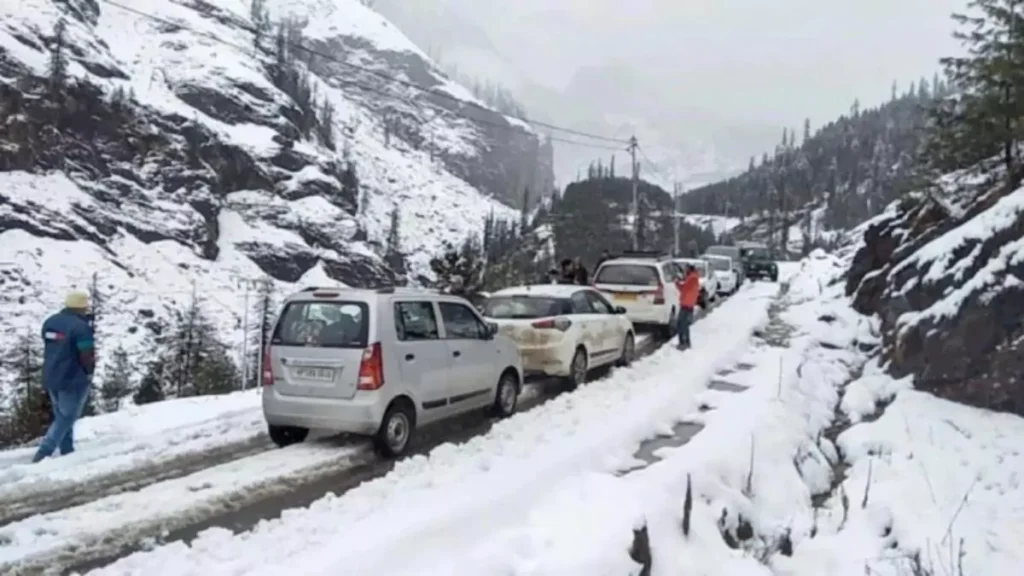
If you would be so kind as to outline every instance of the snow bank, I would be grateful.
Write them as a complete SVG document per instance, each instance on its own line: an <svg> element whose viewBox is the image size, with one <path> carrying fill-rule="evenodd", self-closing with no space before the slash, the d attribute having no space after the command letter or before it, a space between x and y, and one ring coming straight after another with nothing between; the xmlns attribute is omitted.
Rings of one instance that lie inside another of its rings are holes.
<svg viewBox="0 0 1024 576"><path fill-rule="evenodd" d="M286 570L312 575L322 573L401 574L415 568L442 565L452 542L461 542L525 520L539 494L556 493L559 482L578 473L614 470L622 467L637 444L695 408L694 393L702 389L717 370L732 364L748 345L750 334L766 321L766 309L777 289L775 285L752 284L694 326L695 351L682 354L668 346L633 366L495 425L488 433L461 445L446 444L433 450L428 457L412 457L397 464L392 474L364 484L341 497L327 496L305 509L288 511L279 519L265 522L251 532L235 535L220 529L208 530L189 545L178 542L126 558L94 574L278 574ZM606 495L614 490L614 482L595 481L579 497ZM623 529L596 521L592 523L606 542Z"/></svg>
<svg viewBox="0 0 1024 576"><path fill-rule="evenodd" d="M264 431L265 425L262 415L259 390L250 390L224 395L177 399L141 406L129 406L118 412L80 419L75 429L77 451L72 455L49 459L37 464L30 464L35 447L0 452L0 501L24 497L86 482L101 476L130 470L141 465L155 465L184 454L201 452L214 447L252 440Z"/></svg>
<svg viewBox="0 0 1024 576"><path fill-rule="evenodd" d="M884 374L877 365L869 364L863 377L850 384L845 396L858 398L843 405L853 419L861 418L874 407L884 406L884 413L844 431L837 442L851 465L842 488L855 502L844 525L818 537L809 545L797 549L791 563L802 568L791 573L812 576L820 574L898 576L905 574L997 575L1018 573L1024 557L1020 544L1024 539L1024 453L1024 418L968 407L910 389L910 380L897 381Z"/></svg>

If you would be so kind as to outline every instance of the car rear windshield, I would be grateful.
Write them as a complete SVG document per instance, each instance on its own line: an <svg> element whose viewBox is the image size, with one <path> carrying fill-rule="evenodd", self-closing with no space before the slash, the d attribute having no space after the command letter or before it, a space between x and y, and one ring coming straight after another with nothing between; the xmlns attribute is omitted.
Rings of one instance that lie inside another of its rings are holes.
<svg viewBox="0 0 1024 576"><path fill-rule="evenodd" d="M707 258L713 270L720 271L726 271L730 270L730 261L726 259L722 258Z"/></svg>
<svg viewBox="0 0 1024 576"><path fill-rule="evenodd" d="M731 246L713 246L706 249L706 254L733 257L737 256L740 252L738 248Z"/></svg>
<svg viewBox="0 0 1024 576"><path fill-rule="evenodd" d="M294 301L287 304L275 329L271 343L275 345L332 348L363 348L367 346L369 327L367 304L361 302L339 301Z"/></svg>
<svg viewBox="0 0 1024 576"><path fill-rule="evenodd" d="M562 315L571 313L572 308L568 300L559 298L521 295L513 296L495 296L487 299L484 303L482 309L482 314L487 317L497 319L530 319Z"/></svg>
<svg viewBox="0 0 1024 576"><path fill-rule="evenodd" d="M594 280L597 284L636 285L643 286L655 286L660 283L656 267L639 264L607 264L602 266Z"/></svg>

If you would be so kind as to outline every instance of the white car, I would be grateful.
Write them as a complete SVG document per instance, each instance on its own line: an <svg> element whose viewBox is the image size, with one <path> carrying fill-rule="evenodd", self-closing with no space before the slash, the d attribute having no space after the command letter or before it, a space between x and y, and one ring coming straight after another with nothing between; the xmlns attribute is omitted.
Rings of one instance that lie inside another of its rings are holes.
<svg viewBox="0 0 1024 576"><path fill-rule="evenodd" d="M599 292L587 286L551 284L544 284L503 289L492 294L482 306L483 315L489 321L497 324L499 333L510 338L518 347L525 377L559 377L572 389L585 382L588 373L595 368L608 364L629 365L635 357L635 331L623 308L614 306Z"/></svg>
<svg viewBox="0 0 1024 576"><path fill-rule="evenodd" d="M614 305L625 307L627 317L635 324L657 325L663 337L668 338L675 333L679 293L674 281L679 276L679 267L669 258L645 258L623 257L605 261L596 271L593 278L594 288L609 295Z"/></svg>
<svg viewBox="0 0 1024 576"><path fill-rule="evenodd" d="M711 264L706 260L694 258L677 258L673 260L681 270L685 272L686 267L691 265L695 267L699 276L700 286L700 293L698 304L701 308L707 308L708 303L712 302L718 298L719 290L719 284L717 276L711 272Z"/></svg>
<svg viewBox="0 0 1024 576"><path fill-rule="evenodd" d="M739 273L732 258L726 256L705 254L699 257L704 260L708 261L718 282L718 295L729 295L735 292L739 285Z"/></svg>

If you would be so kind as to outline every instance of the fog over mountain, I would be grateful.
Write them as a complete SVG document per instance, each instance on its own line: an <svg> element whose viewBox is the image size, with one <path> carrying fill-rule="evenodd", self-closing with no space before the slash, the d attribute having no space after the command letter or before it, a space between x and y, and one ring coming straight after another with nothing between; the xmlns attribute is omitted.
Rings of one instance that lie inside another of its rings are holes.
<svg viewBox="0 0 1024 576"><path fill-rule="evenodd" d="M635 132L645 153L643 175L666 185L677 179L694 186L745 167L750 155L758 155L778 142L783 127L800 128L807 117L816 126L847 110L855 99L870 106L888 97L894 79L905 85L936 70L938 58L957 50L948 14L962 9L967 0L863 0L853 3L830 0L781 0L770 3L728 0L705 3L682 0L375 0L374 6L440 62L468 75L499 83L514 92L532 117L604 135L624 138ZM556 171L561 183L570 181L596 157L610 157L610 151L556 143Z"/></svg>

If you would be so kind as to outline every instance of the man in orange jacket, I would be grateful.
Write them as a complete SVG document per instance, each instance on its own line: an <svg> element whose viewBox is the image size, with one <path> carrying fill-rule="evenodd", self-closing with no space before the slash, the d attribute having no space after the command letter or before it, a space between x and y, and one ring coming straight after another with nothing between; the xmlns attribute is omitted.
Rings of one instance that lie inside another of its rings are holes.
<svg viewBox="0 0 1024 576"><path fill-rule="evenodd" d="M683 278L676 278L675 283L679 293L679 310L677 316L677 325L676 329L679 339L678 348L683 349L691 347L690 330L694 309L699 299L700 285L699 276L694 266L688 264Z"/></svg>

